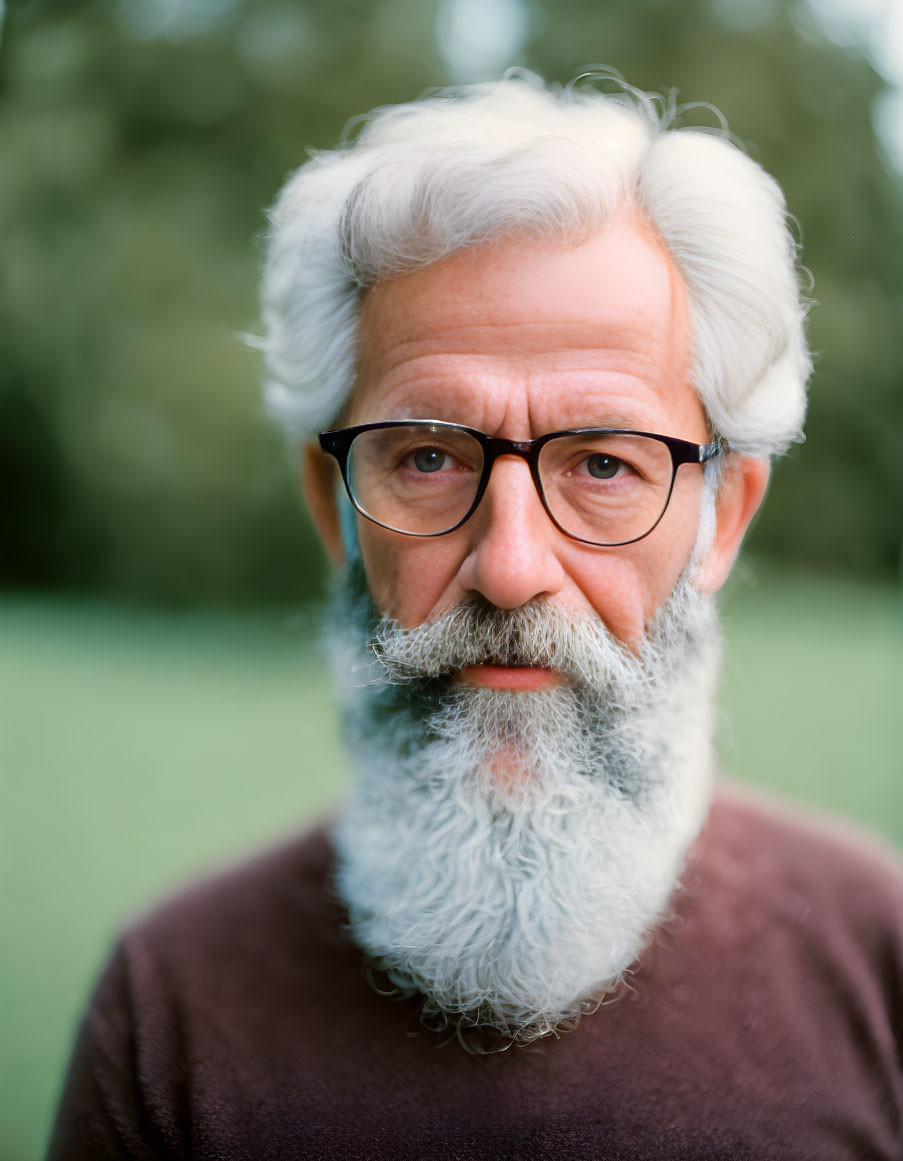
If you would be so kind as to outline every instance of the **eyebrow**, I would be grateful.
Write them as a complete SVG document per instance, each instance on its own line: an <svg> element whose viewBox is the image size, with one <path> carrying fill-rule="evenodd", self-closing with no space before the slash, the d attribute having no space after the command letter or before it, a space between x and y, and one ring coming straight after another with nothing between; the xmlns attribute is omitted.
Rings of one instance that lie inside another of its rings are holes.
<svg viewBox="0 0 903 1161"><path fill-rule="evenodd" d="M635 416L629 417L622 414L607 413L603 419L595 415L590 422L578 421L556 430L604 429L623 430L645 430L645 422Z"/></svg>
<svg viewBox="0 0 903 1161"><path fill-rule="evenodd" d="M594 415L591 419L577 418L572 421L562 421L553 427L549 427L546 431L587 430L627 430L640 431L648 429L648 423L636 416L628 416L622 413L605 413L602 417ZM449 418L442 415L441 409L430 409L417 406L384 416L385 421L398 422L409 419L421 422L433 420L439 423L455 424L462 426L475 427L473 423L461 418ZM544 431L537 434L548 433Z"/></svg>
<svg viewBox="0 0 903 1161"><path fill-rule="evenodd" d="M514 440L532 444L547 438L572 433L575 439L580 433L617 433L674 437L674 432L665 426L640 420L613 417L603 421L563 423L557 425L531 429L526 433L515 435ZM483 437L491 440L499 436L499 430L486 430L472 422L441 418L437 414L423 416L405 415L368 421L375 424L386 423L403 424L408 421L412 423L444 425L470 430ZM502 440L507 443L507 436Z"/></svg>

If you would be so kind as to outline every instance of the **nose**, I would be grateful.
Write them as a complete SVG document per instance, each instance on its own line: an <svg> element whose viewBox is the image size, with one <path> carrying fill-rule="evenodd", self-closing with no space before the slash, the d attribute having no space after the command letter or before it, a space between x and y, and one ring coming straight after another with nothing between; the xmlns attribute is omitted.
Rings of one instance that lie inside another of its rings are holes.
<svg viewBox="0 0 903 1161"><path fill-rule="evenodd" d="M528 464L522 459L512 456L501 456L494 464L487 489L477 510L465 526L470 538L470 549L459 570L458 580L463 589L470 594L479 594L499 609L518 608L535 598L552 596L559 592L565 581L564 569L556 553L556 546L562 537L545 512L535 488Z"/></svg>

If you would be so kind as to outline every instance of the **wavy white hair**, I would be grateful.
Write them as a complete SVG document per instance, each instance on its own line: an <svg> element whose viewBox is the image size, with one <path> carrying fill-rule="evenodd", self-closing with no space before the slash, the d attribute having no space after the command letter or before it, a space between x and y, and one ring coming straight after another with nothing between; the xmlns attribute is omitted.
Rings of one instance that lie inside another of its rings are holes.
<svg viewBox="0 0 903 1161"><path fill-rule="evenodd" d="M357 327L362 294L377 281L436 261L452 252L522 231L572 242L587 237L627 209L641 212L663 239L686 283L691 313L694 382L714 430L736 450L761 457L780 453L801 436L810 359L803 330L807 304L800 294L796 245L789 229L784 199L778 183L721 132L674 126L674 104L627 88L614 94L548 86L532 73L516 72L501 81L438 91L416 102L374 110L355 139L333 151L316 153L290 177L272 210L262 287L263 349L267 372L265 397L269 411L294 438L324 428L338 417L354 383Z"/></svg>
<svg viewBox="0 0 903 1161"><path fill-rule="evenodd" d="M569 1029L619 988L669 906L688 850L708 810L713 770L713 711L720 642L714 603L683 577L650 626L639 653L633 654L599 621L539 600L508 612L475 600L411 630L375 616L359 556L354 555L330 616L330 645L345 700L345 731L356 771L355 785L334 835L339 857L336 884L348 907L350 930L370 962L406 994L421 993L421 1017L428 1026L455 1028L466 1047L478 1052L494 1042L495 1050ZM568 677L561 687L528 693L460 686L451 676L466 665L487 660L549 665ZM477 1026L494 1034L472 1037L467 1031Z"/></svg>

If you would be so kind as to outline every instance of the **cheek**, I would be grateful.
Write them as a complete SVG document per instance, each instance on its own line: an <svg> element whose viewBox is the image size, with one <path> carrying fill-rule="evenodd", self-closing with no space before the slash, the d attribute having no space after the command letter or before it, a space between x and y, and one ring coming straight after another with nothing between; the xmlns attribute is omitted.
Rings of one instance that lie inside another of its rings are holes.
<svg viewBox="0 0 903 1161"><path fill-rule="evenodd" d="M597 560L575 564L571 573L594 610L618 638L634 648L639 645L651 621L673 591L691 558L698 524L698 497L689 496L673 512L669 509L664 519L650 535L634 544L614 550Z"/></svg>
<svg viewBox="0 0 903 1161"><path fill-rule="evenodd" d="M699 528L701 490L694 482L672 498L672 503L661 523L650 536L636 546L640 550L639 563L643 577L643 584L646 594L646 616L647 622L668 598L691 560Z"/></svg>
<svg viewBox="0 0 903 1161"><path fill-rule="evenodd" d="M366 576L371 595L378 610L382 615L393 617L397 615L393 606L397 585L396 553L384 532L365 519L357 517L357 535Z"/></svg>
<svg viewBox="0 0 903 1161"><path fill-rule="evenodd" d="M634 648L641 640L645 622L644 584L642 575L634 560L622 553L612 553L574 568L570 572L585 600L614 636Z"/></svg>
<svg viewBox="0 0 903 1161"><path fill-rule="evenodd" d="M374 603L381 614L393 618L406 628L422 624L440 605L460 566L460 553L448 538L418 539L389 532L359 517L358 536L367 580Z"/></svg>

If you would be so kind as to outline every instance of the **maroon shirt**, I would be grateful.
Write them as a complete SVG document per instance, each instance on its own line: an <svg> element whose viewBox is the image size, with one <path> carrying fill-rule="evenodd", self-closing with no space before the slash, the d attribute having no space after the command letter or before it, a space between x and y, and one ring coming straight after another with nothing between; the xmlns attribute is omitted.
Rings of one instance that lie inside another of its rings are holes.
<svg viewBox="0 0 903 1161"><path fill-rule="evenodd" d="M674 900L676 917L645 952L631 992L584 1020L574 1032L535 1048L477 1058L417 1027L413 1004L378 996L361 975L361 955L343 932L341 910L332 894L333 851L322 829L178 896L123 935L97 988L79 1035L50 1152L53 1161L129 1159L389 1159L554 1158L605 1161L690 1159L903 1159L903 878L897 865L869 848L734 796L721 795Z"/></svg>

